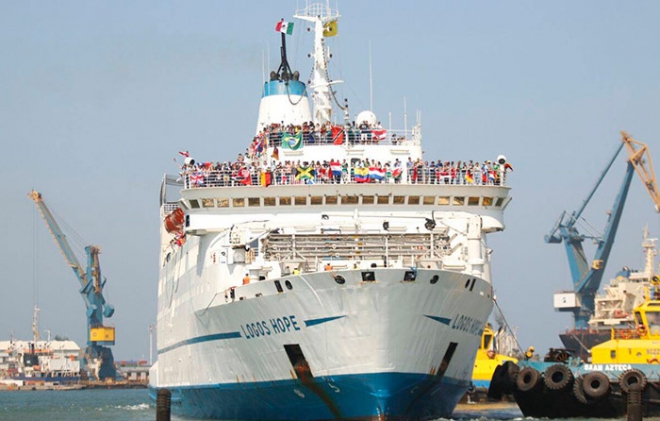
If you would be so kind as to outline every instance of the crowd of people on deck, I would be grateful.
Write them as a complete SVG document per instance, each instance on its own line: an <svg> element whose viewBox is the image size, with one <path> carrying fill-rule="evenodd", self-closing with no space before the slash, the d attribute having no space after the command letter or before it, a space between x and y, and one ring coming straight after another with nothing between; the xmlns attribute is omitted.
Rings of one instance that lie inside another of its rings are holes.
<svg viewBox="0 0 660 421"><path fill-rule="evenodd" d="M234 162L197 162L188 159L182 168L181 175L186 178L187 186L194 187L231 186L252 185L274 185L330 183L338 184L349 183L400 183L404 180L411 184L497 185L503 184L507 172L513 171L512 167L506 160L492 161L423 161L419 159L414 161L409 157L405 163L397 159L385 163L371 159L355 159L350 163L346 160L333 159L320 161L273 161L272 165L266 168L259 167L240 153Z"/></svg>
<svg viewBox="0 0 660 421"><path fill-rule="evenodd" d="M405 140L406 136L389 133L379 122L372 124L364 120L358 124L354 121L348 122L344 125L334 125L330 123L322 124L316 124L312 121L304 122L300 125L274 123L263 127L253 139L246 151L247 157L257 157L270 147L279 147L296 150L304 145L319 144L331 144L340 145L346 142L353 144L378 144L388 140L396 145Z"/></svg>

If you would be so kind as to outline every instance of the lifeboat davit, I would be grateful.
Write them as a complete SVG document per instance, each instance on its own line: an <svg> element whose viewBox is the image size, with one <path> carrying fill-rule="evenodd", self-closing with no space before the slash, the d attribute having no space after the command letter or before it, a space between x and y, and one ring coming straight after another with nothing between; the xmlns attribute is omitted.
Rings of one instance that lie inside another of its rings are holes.
<svg viewBox="0 0 660 421"><path fill-rule="evenodd" d="M165 228L168 233L178 232L183 228L184 218L184 212L181 208L177 208L166 216L164 222Z"/></svg>

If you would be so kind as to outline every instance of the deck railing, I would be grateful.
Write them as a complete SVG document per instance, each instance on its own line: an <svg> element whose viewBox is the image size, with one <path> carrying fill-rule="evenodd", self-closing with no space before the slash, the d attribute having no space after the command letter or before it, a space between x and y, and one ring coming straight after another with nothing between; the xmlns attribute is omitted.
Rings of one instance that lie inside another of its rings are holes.
<svg viewBox="0 0 660 421"><path fill-rule="evenodd" d="M496 171L492 170L485 173L481 171L457 171L453 177L437 168L429 167L417 170L407 169L355 169L333 173L329 168L318 171L313 170L297 171L290 169L271 169L212 170L204 169L184 172L182 176L185 188L233 187L283 185L338 184L418 184L431 185L494 186L505 186L507 175L506 171Z"/></svg>

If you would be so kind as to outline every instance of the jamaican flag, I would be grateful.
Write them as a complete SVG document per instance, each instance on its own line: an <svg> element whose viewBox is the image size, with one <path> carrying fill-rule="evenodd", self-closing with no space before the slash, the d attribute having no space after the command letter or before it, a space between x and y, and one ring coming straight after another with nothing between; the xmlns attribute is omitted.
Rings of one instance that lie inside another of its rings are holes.
<svg viewBox="0 0 660 421"><path fill-rule="evenodd" d="M315 180L314 179L314 171L313 166L309 165L301 165L296 168L297 172L296 177L295 175L296 180L311 181Z"/></svg>
<svg viewBox="0 0 660 421"><path fill-rule="evenodd" d="M282 148L284 149L297 150L303 147L303 143L302 132L300 132L293 134L286 132L282 132Z"/></svg>

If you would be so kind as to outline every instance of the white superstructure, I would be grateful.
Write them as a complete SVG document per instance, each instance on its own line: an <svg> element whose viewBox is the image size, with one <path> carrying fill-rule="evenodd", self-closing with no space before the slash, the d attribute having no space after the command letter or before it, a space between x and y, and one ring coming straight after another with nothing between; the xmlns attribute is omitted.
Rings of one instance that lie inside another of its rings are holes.
<svg viewBox="0 0 660 421"><path fill-rule="evenodd" d="M326 5L313 4L295 14L309 23L315 35L313 85L305 86L285 62L264 86L253 157L227 167L198 165L188 156L179 180L165 176L161 190L161 243L158 313L158 360L150 371L151 390L170 389L176 409L191 416L231 419L432 419L449 416L468 387L481 334L492 308L490 254L485 235L504 229L503 212L510 200L503 155L493 163L452 168L422 166L421 125L408 132L383 130L371 112L360 113L359 121L334 123L328 102L334 101L327 73L328 56L323 35L339 16ZM308 125L300 106L311 92L314 98L313 121ZM180 199L167 196L167 185L180 187ZM275 121L288 112L298 116L294 121Z"/></svg>

